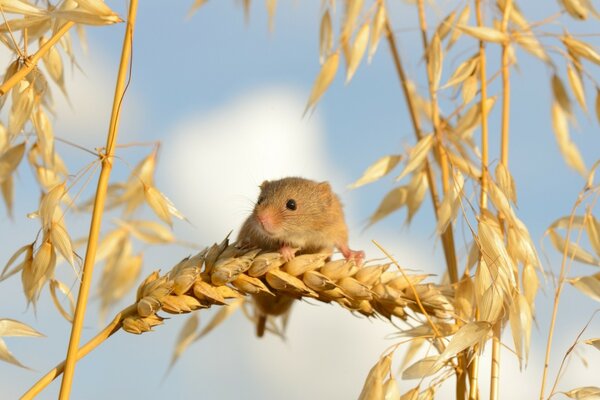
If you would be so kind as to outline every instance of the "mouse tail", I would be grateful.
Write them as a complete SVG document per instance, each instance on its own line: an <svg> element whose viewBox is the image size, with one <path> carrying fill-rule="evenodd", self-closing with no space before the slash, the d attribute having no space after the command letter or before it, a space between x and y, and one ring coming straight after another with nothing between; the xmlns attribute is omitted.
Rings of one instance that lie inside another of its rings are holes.
<svg viewBox="0 0 600 400"><path fill-rule="evenodd" d="M259 337L263 337L265 332L266 327L267 317L265 314L260 314L258 318L257 324L256 327L256 335Z"/></svg>

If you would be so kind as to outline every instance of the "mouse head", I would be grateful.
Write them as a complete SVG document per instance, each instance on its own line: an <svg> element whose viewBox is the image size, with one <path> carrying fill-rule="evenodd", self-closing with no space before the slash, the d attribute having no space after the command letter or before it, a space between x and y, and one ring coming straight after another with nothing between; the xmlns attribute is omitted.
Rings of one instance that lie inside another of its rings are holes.
<svg viewBox="0 0 600 400"><path fill-rule="evenodd" d="M286 234L291 234L322 229L327 223L334 196L328 182L317 182L301 178L293 177L274 181L264 181L260 186L261 191L254 212L257 223L267 235L276 239L285 239Z"/></svg>

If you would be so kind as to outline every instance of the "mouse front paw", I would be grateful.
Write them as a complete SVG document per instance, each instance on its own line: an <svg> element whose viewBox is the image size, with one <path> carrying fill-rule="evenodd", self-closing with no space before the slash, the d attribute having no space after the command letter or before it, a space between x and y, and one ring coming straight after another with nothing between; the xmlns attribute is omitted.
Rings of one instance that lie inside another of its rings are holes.
<svg viewBox="0 0 600 400"><path fill-rule="evenodd" d="M361 265L364 261L365 255L364 251L359 251L351 250L349 247L345 246L340 246L339 248L342 254L346 260L351 261L349 260L353 260L355 261L357 265Z"/></svg>
<svg viewBox="0 0 600 400"><path fill-rule="evenodd" d="M294 258L295 254L298 250L298 248L294 248L288 245L283 245L279 250L285 262L287 262Z"/></svg>

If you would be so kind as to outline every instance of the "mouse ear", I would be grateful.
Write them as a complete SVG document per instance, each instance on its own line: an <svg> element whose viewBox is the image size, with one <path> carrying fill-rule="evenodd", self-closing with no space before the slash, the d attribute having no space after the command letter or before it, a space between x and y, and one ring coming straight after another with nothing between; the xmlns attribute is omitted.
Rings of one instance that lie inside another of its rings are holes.
<svg viewBox="0 0 600 400"><path fill-rule="evenodd" d="M267 180L263 181L259 186L259 188L262 190L264 190L267 185L268 185L269 181Z"/></svg>
<svg viewBox="0 0 600 400"><path fill-rule="evenodd" d="M317 190L322 194L322 198L326 199L327 200L327 204L331 204L332 194L332 190L330 185L328 181L324 181L317 184Z"/></svg>
<svg viewBox="0 0 600 400"><path fill-rule="evenodd" d="M319 182L316 187L324 193L327 192L331 192L331 187L329 183L330 182L324 181L323 182Z"/></svg>

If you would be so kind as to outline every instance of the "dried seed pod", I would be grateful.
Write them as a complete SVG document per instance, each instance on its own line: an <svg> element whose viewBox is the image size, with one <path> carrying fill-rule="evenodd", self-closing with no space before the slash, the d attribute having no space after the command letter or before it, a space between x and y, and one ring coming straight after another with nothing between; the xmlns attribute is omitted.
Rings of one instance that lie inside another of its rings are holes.
<svg viewBox="0 0 600 400"><path fill-rule="evenodd" d="M285 263L280 253L264 253L257 256L253 261L250 268L247 272L249 276L254 277L259 277L264 275L270 270L274 268L278 268Z"/></svg>
<svg viewBox="0 0 600 400"><path fill-rule="evenodd" d="M373 298L372 293L369 287L355 279L350 277L347 277L340 280L338 284L343 291L351 298L357 300L369 300Z"/></svg>
<svg viewBox="0 0 600 400"><path fill-rule="evenodd" d="M331 255L329 254L304 254L296 257L289 261L283 266L283 270L293 276L298 276L308 271L314 270L322 267L325 263L325 259Z"/></svg>
<svg viewBox="0 0 600 400"><path fill-rule="evenodd" d="M262 292L272 294L264 283L260 279L241 274L235 280L231 282L237 289L246 294L256 294Z"/></svg>
<svg viewBox="0 0 600 400"><path fill-rule="evenodd" d="M171 295L164 298L162 302L162 310L166 312L175 314L184 313L190 312L199 308L205 307L194 297L186 295Z"/></svg>
<svg viewBox="0 0 600 400"><path fill-rule="evenodd" d="M303 278L303 282L310 288L318 292L320 292L333 289L337 287L334 282L324 275L316 271L309 271L304 273Z"/></svg>
<svg viewBox="0 0 600 400"><path fill-rule="evenodd" d="M354 276L355 279L366 285L370 287L379 279L382 274L389 266L389 264L384 265L374 266L361 268Z"/></svg>
<svg viewBox="0 0 600 400"><path fill-rule="evenodd" d="M352 263L348 262L345 260L337 260L326 263L319 271L334 281L337 281L345 277L353 275L356 271L356 266Z"/></svg>
<svg viewBox="0 0 600 400"><path fill-rule="evenodd" d="M160 309L161 305L160 301L155 298L151 296L146 296L137 302L137 310L138 314L142 317L146 317L153 314Z"/></svg>
<svg viewBox="0 0 600 400"><path fill-rule="evenodd" d="M225 299L221 294L218 289L208 283L201 280L197 280L194 284L193 289L194 295L200 300L209 304L213 303L222 305L226 304Z"/></svg>
<svg viewBox="0 0 600 400"><path fill-rule="evenodd" d="M305 285L301 280L283 271L276 269L269 271L266 275L266 279L269 285L274 289L295 294L302 295L309 295L313 297L317 297L316 293Z"/></svg>

